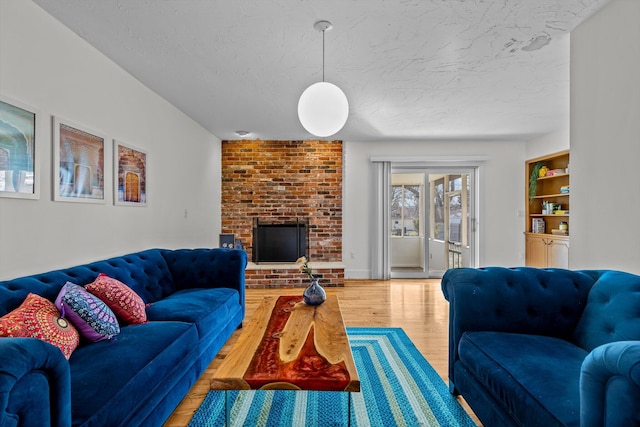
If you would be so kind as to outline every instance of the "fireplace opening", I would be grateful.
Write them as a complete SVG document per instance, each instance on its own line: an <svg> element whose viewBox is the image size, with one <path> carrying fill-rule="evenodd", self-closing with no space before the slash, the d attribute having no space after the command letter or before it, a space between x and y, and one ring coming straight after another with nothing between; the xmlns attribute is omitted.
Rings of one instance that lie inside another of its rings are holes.
<svg viewBox="0 0 640 427"><path fill-rule="evenodd" d="M252 259L256 264L263 263L287 263L294 262L299 258L306 255L307 249L307 240L308 227L306 223L298 219L294 222L274 223L263 223L256 219L254 224L253 233L253 242Z"/></svg>

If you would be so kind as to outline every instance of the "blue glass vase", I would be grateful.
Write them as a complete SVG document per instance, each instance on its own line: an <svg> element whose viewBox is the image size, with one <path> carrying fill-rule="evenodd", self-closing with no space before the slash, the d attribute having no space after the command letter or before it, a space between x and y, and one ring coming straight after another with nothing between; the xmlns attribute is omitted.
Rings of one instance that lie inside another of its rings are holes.
<svg viewBox="0 0 640 427"><path fill-rule="evenodd" d="M320 285L317 278L311 278L311 284L303 291L303 301L307 304L316 306L322 304L326 299L326 294L324 289Z"/></svg>

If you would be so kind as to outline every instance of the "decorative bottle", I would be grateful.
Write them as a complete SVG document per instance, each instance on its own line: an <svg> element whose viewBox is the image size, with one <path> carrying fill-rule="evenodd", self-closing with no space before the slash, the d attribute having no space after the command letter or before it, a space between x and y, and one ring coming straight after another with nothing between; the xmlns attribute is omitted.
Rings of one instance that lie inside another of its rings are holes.
<svg viewBox="0 0 640 427"><path fill-rule="evenodd" d="M319 283L317 278L311 278L311 284L303 291L303 301L307 304L316 306L322 304L326 299L326 293Z"/></svg>

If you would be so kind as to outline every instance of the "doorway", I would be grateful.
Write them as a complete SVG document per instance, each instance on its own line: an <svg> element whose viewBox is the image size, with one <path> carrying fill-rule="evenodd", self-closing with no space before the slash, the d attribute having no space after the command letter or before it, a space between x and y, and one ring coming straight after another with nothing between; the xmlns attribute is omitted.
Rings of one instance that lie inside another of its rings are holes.
<svg viewBox="0 0 640 427"><path fill-rule="evenodd" d="M124 195L124 201L129 202L140 202L140 175L136 173L132 172L125 172Z"/></svg>
<svg viewBox="0 0 640 427"><path fill-rule="evenodd" d="M388 206L388 244L389 278L439 278L450 268L471 267L476 265L475 259L476 225L475 186L477 168L426 167L417 168L391 165L390 172Z"/></svg>

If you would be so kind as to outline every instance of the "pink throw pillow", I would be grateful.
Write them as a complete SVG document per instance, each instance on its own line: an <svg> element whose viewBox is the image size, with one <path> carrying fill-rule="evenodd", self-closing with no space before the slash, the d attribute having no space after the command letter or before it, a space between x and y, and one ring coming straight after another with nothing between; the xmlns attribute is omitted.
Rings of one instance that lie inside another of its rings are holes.
<svg viewBox="0 0 640 427"><path fill-rule="evenodd" d="M123 322L127 324L137 324L146 323L147 319L145 308L145 303L139 295L129 287L123 283L101 272L94 282L85 286L87 291L104 301Z"/></svg>

